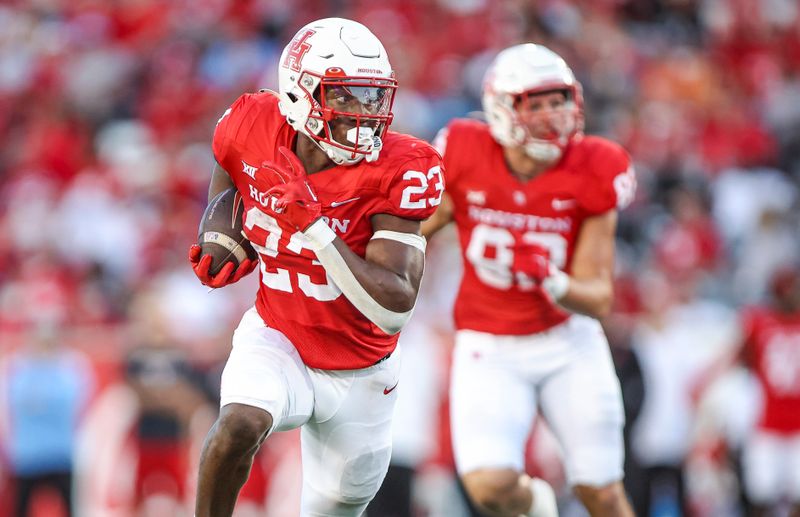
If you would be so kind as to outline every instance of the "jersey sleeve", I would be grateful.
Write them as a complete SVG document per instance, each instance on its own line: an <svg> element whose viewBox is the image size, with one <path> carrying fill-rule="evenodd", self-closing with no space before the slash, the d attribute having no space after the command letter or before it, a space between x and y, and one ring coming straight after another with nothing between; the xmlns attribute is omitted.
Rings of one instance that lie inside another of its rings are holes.
<svg viewBox="0 0 800 517"><path fill-rule="evenodd" d="M439 130L432 143L433 146L442 157L442 161L444 166L444 170L447 171L448 176L447 180L448 184L453 185L455 184L454 178L451 177L452 173L457 169L454 167L447 168L447 161L451 159L452 153L448 156L447 151L447 147L449 142L450 132L450 126L445 126Z"/></svg>
<svg viewBox="0 0 800 517"><path fill-rule="evenodd" d="M604 141L591 155L589 164L593 171L594 188L587 189L583 204L585 209L592 214L599 214L614 209L621 210L627 207L634 199L637 185L634 168L629 155L622 147L609 141Z"/></svg>
<svg viewBox="0 0 800 517"><path fill-rule="evenodd" d="M459 174L463 167L461 163L464 159L469 160L461 149L466 142L468 148L475 146L469 144L469 139L474 131L471 125L476 122L462 119L455 119L438 132L433 142L434 147L442 157L448 188L455 188L458 182Z"/></svg>
<svg viewBox="0 0 800 517"><path fill-rule="evenodd" d="M396 169L389 182L387 195L381 211L385 213L412 220L423 220L429 218L440 204L445 187L444 168L442 161L438 153L431 147L426 145L426 149L417 153L413 159L406 161Z"/></svg>
<svg viewBox="0 0 800 517"><path fill-rule="evenodd" d="M229 171L237 163L235 154L237 139L241 137L252 124L254 112L256 107L253 94L248 93L241 96L225 111L217 122L212 141L212 148L215 159L220 166Z"/></svg>

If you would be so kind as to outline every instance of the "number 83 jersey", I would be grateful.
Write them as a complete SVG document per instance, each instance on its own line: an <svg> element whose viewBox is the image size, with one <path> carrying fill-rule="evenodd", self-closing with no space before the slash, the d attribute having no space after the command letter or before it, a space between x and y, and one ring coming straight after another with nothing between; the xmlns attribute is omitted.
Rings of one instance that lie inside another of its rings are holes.
<svg viewBox="0 0 800 517"><path fill-rule="evenodd" d="M399 335L387 335L364 316L349 302L316 259L303 234L281 221L267 207L272 199L254 186L253 179L263 161L285 162L277 150L282 146L292 149L297 135L280 113L276 98L268 92L242 95L218 121L213 142L214 158L230 175L245 202L244 232L260 255L260 284L255 307L267 325L284 333L293 343L306 365L315 368L336 370L361 368L371 366L394 350ZM371 164L363 160L355 165L333 167L307 176L322 205L322 218L356 254L364 258L367 245L373 234L371 216L378 214L388 214L412 220L422 220L429 217L440 203L444 186L440 155L429 144L409 136L387 131L379 159Z"/></svg>
<svg viewBox="0 0 800 517"><path fill-rule="evenodd" d="M521 181L508 169L501 146L493 139L486 124L476 120L458 119L438 134L435 145L443 155L447 182L447 192L453 203L453 217L457 227L464 265L464 273L454 308L456 327L501 335L522 335L540 332L566 320L569 314L550 301L544 291L529 279L516 277L511 272L516 241L523 239L548 249L551 261L560 269L569 273L574 250L584 219L626 206L633 199L636 183L628 154L616 143L597 137L573 138L558 164L526 182Z"/></svg>

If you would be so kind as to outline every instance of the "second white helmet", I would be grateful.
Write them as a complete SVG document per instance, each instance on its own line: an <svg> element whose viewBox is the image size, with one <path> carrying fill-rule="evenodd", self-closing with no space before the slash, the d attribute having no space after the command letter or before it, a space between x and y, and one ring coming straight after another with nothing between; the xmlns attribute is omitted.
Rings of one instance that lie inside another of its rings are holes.
<svg viewBox="0 0 800 517"><path fill-rule="evenodd" d="M571 138L582 131L583 119L583 101L581 87L568 65L558 54L541 45L528 43L507 48L498 54L487 71L483 83L482 104L487 117L491 133L497 142L507 147L523 147L526 153L534 159L545 161L555 161L561 156ZM564 90L567 96L567 123L555 138L547 140L533 137L519 116L516 109L517 101L522 95Z"/></svg>
<svg viewBox="0 0 800 517"><path fill-rule="evenodd" d="M279 91L281 111L295 130L308 136L337 164L352 165L365 158L369 161L377 160L382 144L381 139L394 117L391 110L397 83L385 50L378 38L363 25L355 21L339 18L328 18L311 22L299 30L292 40L284 49L279 62ZM331 105L326 99L335 89L350 97L359 110L344 111ZM331 122L340 116L347 119L354 125L346 134L347 143L334 140Z"/></svg>

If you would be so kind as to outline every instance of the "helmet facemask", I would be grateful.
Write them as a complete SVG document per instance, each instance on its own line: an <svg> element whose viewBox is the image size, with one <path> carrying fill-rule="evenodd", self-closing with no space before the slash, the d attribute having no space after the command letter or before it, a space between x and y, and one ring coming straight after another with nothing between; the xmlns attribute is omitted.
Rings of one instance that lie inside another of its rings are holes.
<svg viewBox="0 0 800 517"><path fill-rule="evenodd" d="M392 108L396 86L396 80L365 77L339 77L327 75L313 81L316 87L313 93L306 92L313 100L308 118L305 125L307 133L335 163L349 165L365 159L369 162L377 160L382 144L382 138L393 117ZM304 77L299 84L304 85Z"/></svg>

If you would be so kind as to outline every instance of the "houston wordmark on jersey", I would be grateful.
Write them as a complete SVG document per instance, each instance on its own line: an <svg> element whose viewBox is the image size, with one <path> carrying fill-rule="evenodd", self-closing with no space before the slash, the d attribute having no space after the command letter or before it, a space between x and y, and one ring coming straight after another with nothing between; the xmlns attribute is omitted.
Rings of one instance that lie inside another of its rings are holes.
<svg viewBox="0 0 800 517"><path fill-rule="evenodd" d="M465 269L455 308L456 327L503 335L520 335L538 332L564 321L569 314L556 306L532 280L512 273L515 245L520 239L546 248L554 265L569 273L573 253L582 223L589 217L627 206L635 194L636 180L628 154L617 144L598 137L585 137L573 140L558 165L527 182L521 182L508 170L501 147L492 137L485 123L475 120L456 120L440 133L435 145L443 152L449 194L452 200Z"/></svg>

